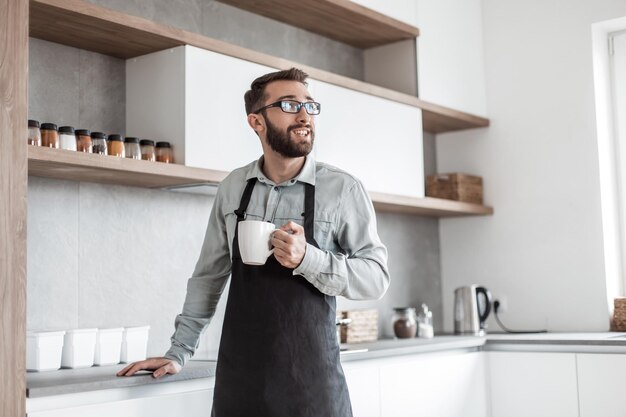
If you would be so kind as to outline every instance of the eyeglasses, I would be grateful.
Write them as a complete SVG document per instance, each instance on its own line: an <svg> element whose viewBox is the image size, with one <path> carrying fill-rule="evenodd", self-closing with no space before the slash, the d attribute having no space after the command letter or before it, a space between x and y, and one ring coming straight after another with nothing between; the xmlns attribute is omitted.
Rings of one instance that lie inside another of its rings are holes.
<svg viewBox="0 0 626 417"><path fill-rule="evenodd" d="M266 108L279 107L284 113L299 113L302 107L304 107L306 112L310 115L316 115L320 114L321 108L321 104L317 102L309 101L311 102L300 102L293 100L282 100L267 105L252 113L257 114Z"/></svg>

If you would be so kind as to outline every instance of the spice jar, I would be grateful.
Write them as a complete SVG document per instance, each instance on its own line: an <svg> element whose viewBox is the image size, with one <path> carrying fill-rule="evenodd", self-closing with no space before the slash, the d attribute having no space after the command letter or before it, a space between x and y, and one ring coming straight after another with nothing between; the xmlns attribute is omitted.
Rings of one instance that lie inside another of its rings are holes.
<svg viewBox="0 0 626 417"><path fill-rule="evenodd" d="M28 145L41 146L42 139L41 135L40 126L39 122L35 120L28 120Z"/></svg>
<svg viewBox="0 0 626 417"><path fill-rule="evenodd" d="M415 313L415 309L408 307L401 308L394 308L394 313L392 318L392 322L394 333L397 338L411 338L415 337L417 329L417 325Z"/></svg>
<svg viewBox="0 0 626 417"><path fill-rule="evenodd" d="M144 139L140 141L141 155L141 159L144 160L150 161L154 161L156 160L155 151L155 146L154 141Z"/></svg>
<svg viewBox="0 0 626 417"><path fill-rule="evenodd" d="M42 146L52 148L59 149L59 137L57 129L57 125L52 123L41 123Z"/></svg>
<svg viewBox="0 0 626 417"><path fill-rule="evenodd" d="M91 132L92 146L92 152L96 154L100 154L105 155L107 154L107 135L101 132Z"/></svg>
<svg viewBox="0 0 626 417"><path fill-rule="evenodd" d="M85 129L78 129L76 131L77 151L82 152L88 153L92 153L93 145L90 131Z"/></svg>
<svg viewBox="0 0 626 417"><path fill-rule="evenodd" d="M113 156L121 157L125 157L125 149L123 141L122 136L118 134L113 134L108 136L108 155Z"/></svg>
<svg viewBox="0 0 626 417"><path fill-rule="evenodd" d="M156 161L160 162L169 163L173 163L174 161L173 157L173 153L169 142L157 142L156 147Z"/></svg>
<svg viewBox="0 0 626 417"><path fill-rule="evenodd" d="M128 158L141 160L141 151L138 138L134 137L126 137L125 142L125 157Z"/></svg>
<svg viewBox="0 0 626 417"><path fill-rule="evenodd" d="M434 335L433 323L432 318L432 313L426 304L422 304L420 312L417 316L418 330L418 337L423 338L432 338Z"/></svg>
<svg viewBox="0 0 626 417"><path fill-rule="evenodd" d="M60 148L63 149L77 151L77 145L75 133L74 128L70 126L60 126L59 129L59 138Z"/></svg>

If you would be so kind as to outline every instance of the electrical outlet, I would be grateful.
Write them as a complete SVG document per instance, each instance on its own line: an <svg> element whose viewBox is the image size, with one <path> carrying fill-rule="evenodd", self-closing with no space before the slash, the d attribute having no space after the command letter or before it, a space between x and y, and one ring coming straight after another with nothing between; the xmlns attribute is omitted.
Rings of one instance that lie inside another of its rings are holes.
<svg viewBox="0 0 626 417"><path fill-rule="evenodd" d="M494 304L495 304L496 300L499 304L498 309L498 314L507 312L508 308L507 298L505 297L499 297L495 299Z"/></svg>

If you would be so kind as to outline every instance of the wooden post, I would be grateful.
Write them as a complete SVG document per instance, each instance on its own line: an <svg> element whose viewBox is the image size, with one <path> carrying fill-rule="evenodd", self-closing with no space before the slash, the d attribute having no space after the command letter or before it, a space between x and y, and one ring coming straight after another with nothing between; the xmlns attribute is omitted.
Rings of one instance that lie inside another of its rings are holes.
<svg viewBox="0 0 626 417"><path fill-rule="evenodd" d="M28 19L29 2L25 0L0 0L0 417L25 417L25 399L26 381L25 358L26 296L26 226L27 216L26 207L27 185L27 135Z"/></svg>

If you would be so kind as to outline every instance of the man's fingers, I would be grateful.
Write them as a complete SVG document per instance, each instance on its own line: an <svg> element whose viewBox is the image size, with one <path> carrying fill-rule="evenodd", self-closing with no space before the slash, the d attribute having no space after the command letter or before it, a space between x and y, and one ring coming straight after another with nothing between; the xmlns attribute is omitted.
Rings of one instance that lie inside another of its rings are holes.
<svg viewBox="0 0 626 417"><path fill-rule="evenodd" d="M155 371L154 371L152 376L155 378L159 378L167 373L168 373L168 369L169 364L166 365L161 367Z"/></svg>
<svg viewBox="0 0 626 417"><path fill-rule="evenodd" d="M117 376L121 376L125 375L128 370L134 366L134 363L131 363L125 367L116 374Z"/></svg>
<svg viewBox="0 0 626 417"><path fill-rule="evenodd" d="M294 234L299 234L304 232L304 231L303 227L293 221L289 221L289 222L283 225L279 230L284 230L282 231L288 232L290 231Z"/></svg>

